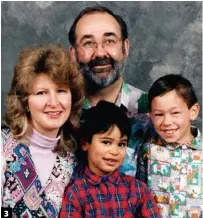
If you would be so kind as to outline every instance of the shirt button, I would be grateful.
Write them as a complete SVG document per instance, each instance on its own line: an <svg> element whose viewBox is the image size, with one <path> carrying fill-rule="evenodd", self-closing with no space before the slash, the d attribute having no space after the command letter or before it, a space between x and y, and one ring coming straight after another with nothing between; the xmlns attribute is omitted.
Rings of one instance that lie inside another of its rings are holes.
<svg viewBox="0 0 203 218"><path fill-rule="evenodd" d="M111 201L112 195L108 193L107 197L109 201L110 199Z"/></svg>

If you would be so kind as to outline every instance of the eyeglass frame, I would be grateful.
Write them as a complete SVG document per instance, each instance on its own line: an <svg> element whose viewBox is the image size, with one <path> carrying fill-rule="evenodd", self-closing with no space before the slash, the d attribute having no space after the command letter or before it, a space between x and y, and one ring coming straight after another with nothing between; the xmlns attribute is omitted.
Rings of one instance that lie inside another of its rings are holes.
<svg viewBox="0 0 203 218"><path fill-rule="evenodd" d="M112 36L115 38L105 38L99 41L96 41L92 35L84 35L82 38L82 40L87 40L87 42L91 40L94 44L94 46L92 47L86 47L82 45L81 46L82 42L79 43L81 44L76 44L77 49L78 48L81 48L85 50L89 50L92 49L92 51L95 51L98 47L100 44L105 50L109 50L105 48L109 46L108 45L104 45L105 41L112 40L112 41L115 40L117 41L114 43L115 48L116 46L119 42L124 41L122 40L124 39L120 38L113 33L105 33L104 36L107 37L112 37Z"/></svg>

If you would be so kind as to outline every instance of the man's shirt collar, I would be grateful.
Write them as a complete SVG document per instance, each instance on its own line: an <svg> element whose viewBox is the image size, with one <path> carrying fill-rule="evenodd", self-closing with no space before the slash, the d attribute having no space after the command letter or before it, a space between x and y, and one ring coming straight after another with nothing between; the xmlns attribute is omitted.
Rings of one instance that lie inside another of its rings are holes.
<svg viewBox="0 0 203 218"><path fill-rule="evenodd" d="M126 83L123 80L122 85L120 90L115 104L120 107L122 103L126 108L128 107L129 99L130 90ZM89 109L91 106L89 104L87 96L85 96L85 98L83 106L84 109Z"/></svg>

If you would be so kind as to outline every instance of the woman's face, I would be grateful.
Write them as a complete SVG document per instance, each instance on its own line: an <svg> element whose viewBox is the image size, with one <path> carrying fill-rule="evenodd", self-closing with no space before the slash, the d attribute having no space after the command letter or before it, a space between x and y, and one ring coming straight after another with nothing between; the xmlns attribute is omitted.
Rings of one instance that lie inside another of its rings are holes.
<svg viewBox="0 0 203 218"><path fill-rule="evenodd" d="M47 75L39 74L35 79L32 86L31 93L28 98L28 108L30 112L31 116L31 123L34 128L40 133L47 136L52 138L56 137L60 127L62 126L69 117L71 110L71 93L69 87L65 86L66 85L59 86L53 82L51 78Z"/></svg>

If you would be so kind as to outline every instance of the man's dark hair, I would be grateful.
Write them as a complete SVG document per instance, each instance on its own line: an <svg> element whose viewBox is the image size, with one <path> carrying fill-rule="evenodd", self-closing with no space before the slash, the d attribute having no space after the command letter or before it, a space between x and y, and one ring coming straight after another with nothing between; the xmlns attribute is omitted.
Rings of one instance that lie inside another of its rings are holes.
<svg viewBox="0 0 203 218"><path fill-rule="evenodd" d="M96 6L94 7L88 7L81 11L74 21L70 29L68 34L69 38L69 41L72 46L75 46L76 39L76 35L75 30L78 22L84 15L88 14L92 14L96 12L107 13L114 17L120 26L121 30L121 36L123 41L128 38L128 35L127 26L124 20L118 15L113 13L112 11L105 7L101 6Z"/></svg>
<svg viewBox="0 0 203 218"><path fill-rule="evenodd" d="M175 90L178 96L180 96L186 103L189 109L196 103L198 102L198 99L197 98L193 87L189 80L188 80L181 75L177 74L168 74L156 80L152 85L148 93L148 107L150 112L151 110L151 104L153 99L158 96L162 96L170 91L171 91Z"/></svg>

